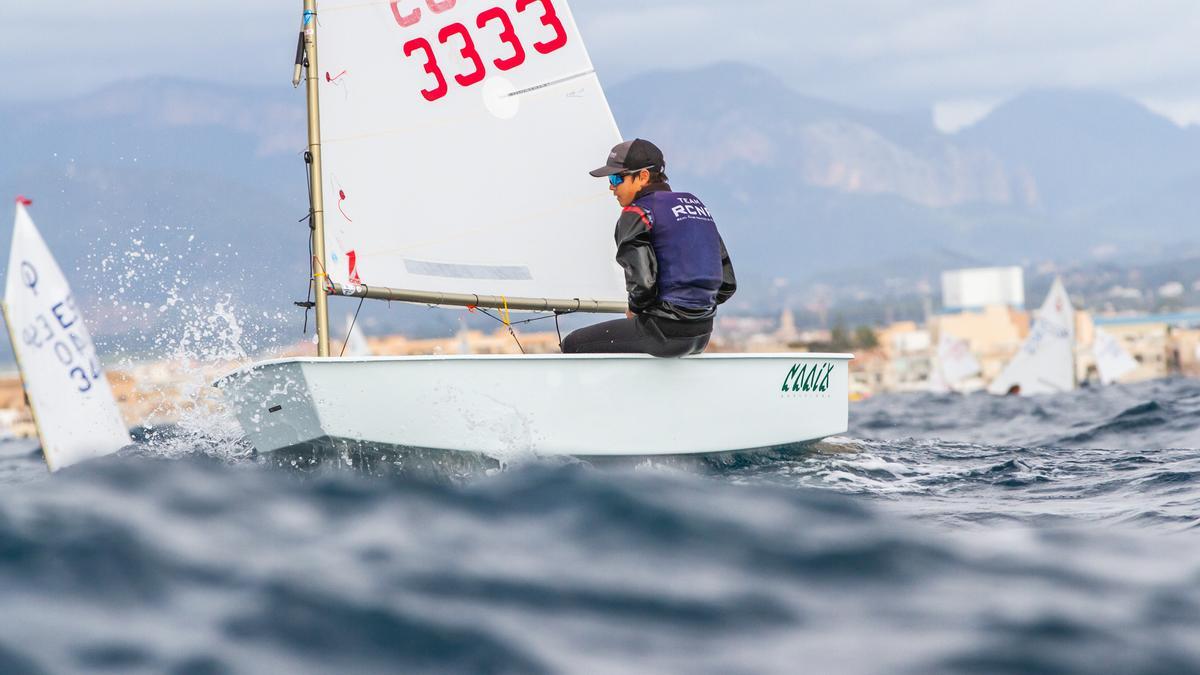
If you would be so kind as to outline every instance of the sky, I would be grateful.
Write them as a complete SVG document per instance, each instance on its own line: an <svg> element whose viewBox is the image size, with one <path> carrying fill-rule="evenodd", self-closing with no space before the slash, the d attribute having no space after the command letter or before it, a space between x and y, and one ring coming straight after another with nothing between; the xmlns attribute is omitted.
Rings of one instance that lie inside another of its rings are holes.
<svg viewBox="0 0 1200 675"><path fill-rule="evenodd" d="M852 105L887 111L931 110L940 127L950 132L983 116L998 103L1027 89L1049 87L1097 88L1130 96L1182 124L1200 123L1200 2L1185 0L693 0L622 1L574 0L572 7L604 82L619 82L651 69L696 67L719 61L742 61L772 70L800 92ZM54 0L0 0L0 21L7 27L0 51L8 76L0 100L33 100L71 97L115 81L153 75L182 76L237 84L289 86L301 0L210 0L204 3L155 0Z"/></svg>

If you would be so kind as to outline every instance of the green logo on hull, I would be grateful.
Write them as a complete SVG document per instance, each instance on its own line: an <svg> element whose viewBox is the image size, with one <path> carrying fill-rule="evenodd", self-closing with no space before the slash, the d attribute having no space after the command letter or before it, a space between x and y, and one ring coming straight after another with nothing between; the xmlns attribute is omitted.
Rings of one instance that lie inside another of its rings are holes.
<svg viewBox="0 0 1200 675"><path fill-rule="evenodd" d="M829 390L832 372L834 368L834 363L815 363L797 364L792 367L785 378L781 391L787 393L808 392L825 392Z"/></svg>

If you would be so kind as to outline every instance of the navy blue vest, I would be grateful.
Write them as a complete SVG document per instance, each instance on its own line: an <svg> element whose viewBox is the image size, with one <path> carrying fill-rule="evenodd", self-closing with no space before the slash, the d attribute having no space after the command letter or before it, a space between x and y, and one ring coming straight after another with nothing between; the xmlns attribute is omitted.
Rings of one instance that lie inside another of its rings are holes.
<svg viewBox="0 0 1200 675"><path fill-rule="evenodd" d="M638 199L634 204L647 212L651 221L650 234L658 265L657 281L659 300L687 309L705 309L715 307L717 293L722 283L722 267L720 238L714 220L702 202L692 194L675 192L653 192Z"/></svg>

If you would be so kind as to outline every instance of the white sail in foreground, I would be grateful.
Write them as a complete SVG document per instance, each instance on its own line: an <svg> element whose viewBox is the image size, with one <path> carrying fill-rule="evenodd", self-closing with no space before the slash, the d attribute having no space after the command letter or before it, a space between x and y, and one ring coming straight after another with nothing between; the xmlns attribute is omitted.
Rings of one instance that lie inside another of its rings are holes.
<svg viewBox="0 0 1200 675"><path fill-rule="evenodd" d="M330 281L346 286L364 285L406 290L532 298L625 301L623 275L611 256L615 204L605 182L587 174L621 138L589 56L566 0L509 1L492 6L473 2L322 0L320 7L320 98L327 263Z"/></svg>
<svg viewBox="0 0 1200 675"><path fill-rule="evenodd" d="M89 459L112 453L131 442L91 339L67 281L22 203L18 201L4 297L6 319L27 395L36 421L46 462L52 471Z"/></svg>
<svg viewBox="0 0 1200 675"><path fill-rule="evenodd" d="M1060 278L1056 279L1043 305L1035 314L1031 332L1013 359L988 388L989 393L1000 395L1011 393L1034 395L1070 391L1076 388L1074 349L1075 341L1075 324L1074 309Z"/></svg>
<svg viewBox="0 0 1200 675"><path fill-rule="evenodd" d="M957 385L981 372L980 364L970 349L970 343L943 330L940 336L937 355L937 367L934 379L936 390L953 390Z"/></svg>
<svg viewBox="0 0 1200 675"><path fill-rule="evenodd" d="M1093 354L1102 384L1109 385L1114 383L1122 377L1138 368L1138 363L1112 335L1098 328L1096 328L1093 346Z"/></svg>

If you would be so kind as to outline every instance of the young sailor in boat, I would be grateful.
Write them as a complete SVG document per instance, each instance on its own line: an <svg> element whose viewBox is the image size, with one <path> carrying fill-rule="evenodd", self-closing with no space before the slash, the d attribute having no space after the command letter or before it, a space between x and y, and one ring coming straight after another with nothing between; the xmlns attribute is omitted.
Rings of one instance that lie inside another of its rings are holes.
<svg viewBox="0 0 1200 675"><path fill-rule="evenodd" d="M626 317L577 330L566 337L562 344L563 353L645 353L660 357L679 357L703 352L709 342L717 306L730 299L737 287L732 263L712 217L703 203L692 194L673 191L667 181L664 156L658 147L646 140L638 139L615 146L603 167L591 172L591 176L608 178L611 190L623 210L616 226L617 261L623 269L630 301Z"/></svg>

